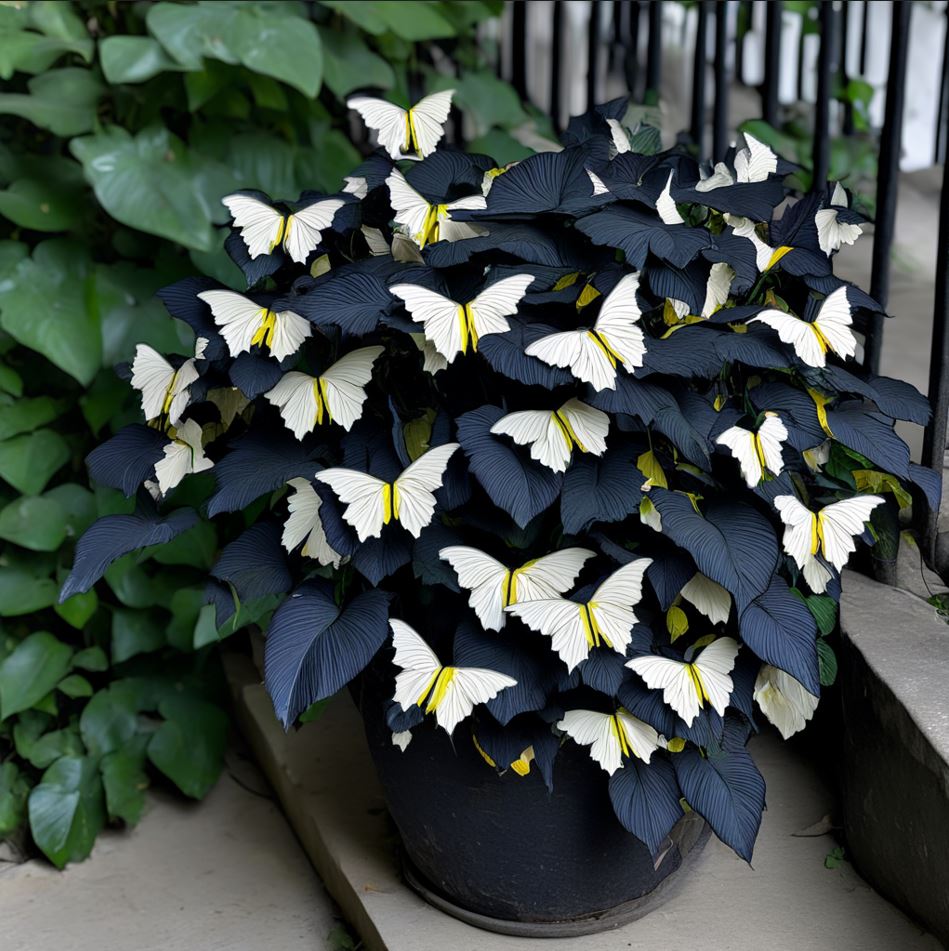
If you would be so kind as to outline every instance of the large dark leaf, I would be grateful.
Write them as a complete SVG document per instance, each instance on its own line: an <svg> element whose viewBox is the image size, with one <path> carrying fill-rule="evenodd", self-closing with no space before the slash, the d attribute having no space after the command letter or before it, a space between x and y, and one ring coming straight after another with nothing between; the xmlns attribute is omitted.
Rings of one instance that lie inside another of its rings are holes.
<svg viewBox="0 0 949 951"><path fill-rule="evenodd" d="M229 366L230 382L239 389L248 399L252 400L273 388L283 376L281 365L278 361L259 352L246 352L238 355Z"/></svg>
<svg viewBox="0 0 949 951"><path fill-rule="evenodd" d="M696 512L689 498L682 494L654 488L650 495L661 515L663 533L691 555L702 572L731 592L740 611L768 588L779 557L778 543L771 523L755 509L741 502L719 501L709 504L704 516Z"/></svg>
<svg viewBox="0 0 949 951"><path fill-rule="evenodd" d="M614 811L621 824L647 846L654 856L658 853L672 828L683 814L679 798L679 789L674 768L667 759L654 754L649 765L635 758L630 759L609 778L609 792Z"/></svg>
<svg viewBox="0 0 949 951"><path fill-rule="evenodd" d="M906 420L921 425L926 425L931 417L931 408L928 400L910 383L886 377L873 376L863 379L838 366L829 365L820 373L826 388L861 396L873 401L884 414L896 419Z"/></svg>
<svg viewBox="0 0 949 951"><path fill-rule="evenodd" d="M548 723L539 717L527 715L502 726L485 717L480 718L473 728L473 734L480 748L492 759L499 770L503 771L520 758L525 750L532 748L534 754L532 764L536 767L549 791L553 791L553 763L560 747L560 742Z"/></svg>
<svg viewBox="0 0 949 951"><path fill-rule="evenodd" d="M595 522L618 522L637 510L642 497L641 486L644 478L636 467L636 460L642 449L629 443L621 443L607 450L601 457L575 452L573 460L564 477L561 501L561 517L565 531L572 534L586 530Z"/></svg>
<svg viewBox="0 0 949 951"><path fill-rule="evenodd" d="M495 504L506 511L522 529L537 515L551 505L559 495L563 477L529 458L526 453L522 455L499 437L492 435L489 428L506 414L502 408L491 406L484 406L458 418L458 439L470 463L470 470Z"/></svg>
<svg viewBox="0 0 949 951"><path fill-rule="evenodd" d="M102 517L90 526L77 543L73 567L60 592L60 603L74 595L88 591L103 575L112 562L133 551L153 545L165 544L197 523L199 515L191 508L180 508L164 517L156 511L141 508L135 515L113 515Z"/></svg>
<svg viewBox="0 0 949 951"><path fill-rule="evenodd" d="M483 336L478 343L478 351L497 372L510 379L530 385L536 385L551 389L557 386L572 383L573 376L565 369L550 366L537 358L526 354L524 350L531 343L548 333L556 332L554 328L541 327L510 318L508 332Z"/></svg>
<svg viewBox="0 0 949 951"><path fill-rule="evenodd" d="M86 461L90 477L99 484L120 490L128 497L134 495L142 483L154 475L154 465L163 458L165 446L169 444L169 438L159 431L141 424L132 424L119 431L115 436L98 446L87 456Z"/></svg>
<svg viewBox="0 0 949 951"><path fill-rule="evenodd" d="M337 326L350 335L364 336L374 330L393 300L384 282L379 276L358 271L352 271L336 276L330 276L315 283L311 289L293 299L293 309L299 314L318 326Z"/></svg>
<svg viewBox="0 0 949 951"><path fill-rule="evenodd" d="M894 432L891 419L879 413L866 410L861 403L849 402L827 412L827 421L835 439L864 456L884 471L892 473L902 478L909 478L910 455L908 445Z"/></svg>
<svg viewBox="0 0 949 951"><path fill-rule="evenodd" d="M794 596L782 578L775 577L767 591L750 603L740 615L739 626L741 639L762 660L785 671L802 683L807 690L816 695L820 692L817 655L817 627L813 616L804 602Z"/></svg>
<svg viewBox="0 0 949 951"><path fill-rule="evenodd" d="M217 360L228 355L228 350L225 340L219 333L208 305L196 296L199 292L222 288L221 284L208 277L189 277L158 290L157 295L170 315L188 324L195 333L196 337L202 337L208 341L204 352L207 360Z"/></svg>
<svg viewBox="0 0 949 951"><path fill-rule="evenodd" d="M318 582L306 582L275 612L268 630L265 648L265 682L278 717L287 729L298 715L312 703L330 697L362 670L384 643L388 635L388 608L392 594L378 590L370 590L359 595L343 608L336 605L329 586Z"/></svg>
<svg viewBox="0 0 949 951"><path fill-rule="evenodd" d="M575 267L587 257L577 250L575 240L565 231L558 234L524 223L490 221L481 223L489 229L489 234L456 241L438 241L425 249L425 258L430 265L437 268L451 267L468 261L473 255L489 251L500 251L514 256L525 262L550 267Z"/></svg>

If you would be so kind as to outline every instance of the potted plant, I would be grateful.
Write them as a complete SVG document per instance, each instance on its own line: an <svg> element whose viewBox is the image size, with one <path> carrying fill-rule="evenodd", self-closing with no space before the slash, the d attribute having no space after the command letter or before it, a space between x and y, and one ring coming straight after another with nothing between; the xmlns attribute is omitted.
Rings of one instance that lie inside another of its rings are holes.
<svg viewBox="0 0 949 951"><path fill-rule="evenodd" d="M136 515L103 517L81 538L64 596L90 588L112 560L135 549L167 543L205 514L231 536L208 577L207 596L229 629L264 618L266 684L284 726L350 683L403 845L410 879L431 900L488 927L560 934L603 928L648 910L709 829L750 861L766 793L745 741L767 719L786 737L806 725L829 674L841 570L858 544L888 532L913 485L937 503L938 480L911 462L893 419L926 420L928 402L906 383L868 375L855 362L860 321L881 308L866 294L833 275L832 255L862 227L841 187L784 204L786 165L752 137L714 169L703 169L681 148L661 152L656 130L623 128L624 102L611 103L571 122L563 147L500 169L490 157L437 147L451 98L441 94L405 111L373 99L352 102L384 144L332 196L307 194L292 203L244 192L224 199L234 218L228 248L248 280L239 291L194 277L161 292L170 314L195 330L194 354L171 358L141 346L129 370L146 418L121 430L87 458L93 479L140 497Z"/></svg>

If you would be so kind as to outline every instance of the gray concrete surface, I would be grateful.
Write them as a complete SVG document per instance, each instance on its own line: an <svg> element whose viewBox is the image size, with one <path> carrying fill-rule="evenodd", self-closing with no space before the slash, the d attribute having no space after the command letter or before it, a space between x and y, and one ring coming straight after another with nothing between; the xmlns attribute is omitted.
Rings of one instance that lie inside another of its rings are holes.
<svg viewBox="0 0 949 951"><path fill-rule="evenodd" d="M257 768L231 754L228 771L203 803L191 804L166 792L149 795L149 809L137 828L126 832L105 832L100 838L90 859L61 873L39 860L17 865L0 863L0 947L5 951L248 951L322 951L334 922L334 907Z"/></svg>
<svg viewBox="0 0 949 951"><path fill-rule="evenodd" d="M869 887L847 862L835 869L824 868L824 859L837 843L830 834L795 834L825 824L834 800L810 766L771 734L753 741L752 752L768 784L768 805L751 868L713 839L673 901L639 921L610 933L562 940L513 938L482 932L430 908L402 883L397 870L394 840L365 744L361 723L347 695L336 698L319 721L287 736L279 727L252 665L236 657L229 666L241 724L306 848L329 888L371 951L548 951L561 948L579 951L677 951L688 947L712 951L908 951L937 951L941 944Z"/></svg>

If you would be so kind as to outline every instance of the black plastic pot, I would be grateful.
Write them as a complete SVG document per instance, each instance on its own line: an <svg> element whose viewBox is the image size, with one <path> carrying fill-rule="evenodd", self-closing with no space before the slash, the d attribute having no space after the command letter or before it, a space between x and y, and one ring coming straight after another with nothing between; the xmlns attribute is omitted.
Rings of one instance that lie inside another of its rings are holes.
<svg viewBox="0 0 949 951"><path fill-rule="evenodd" d="M458 918L488 930L517 935L573 936L613 928L644 915L667 899L689 863L704 845L709 833L700 817L690 813L673 829L671 846L656 865L647 848L618 823L608 797L606 775L577 745L566 743L555 761L553 794L549 794L535 768L524 778L509 772L499 776L480 758L465 723L455 731L453 742L427 718L427 722L413 731L413 739L404 753L394 746L384 716L384 688L378 677L364 677L359 699L369 745L393 820L401 834L406 879L427 901Z"/></svg>

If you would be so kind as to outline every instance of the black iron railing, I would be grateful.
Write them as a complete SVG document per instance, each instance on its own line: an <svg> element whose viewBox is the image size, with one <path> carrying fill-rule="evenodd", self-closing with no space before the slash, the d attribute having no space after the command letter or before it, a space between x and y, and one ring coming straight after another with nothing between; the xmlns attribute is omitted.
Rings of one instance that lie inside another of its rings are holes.
<svg viewBox="0 0 949 951"><path fill-rule="evenodd" d="M604 55L616 75L622 76L633 102L655 103L661 83L663 0L591 0L587 30L586 104L591 105L603 98L598 82ZM729 146L729 57L735 62L735 81L743 81L742 46L729 36L728 6L723 0L698 0L694 38L689 130L693 145L702 159L720 160ZM908 50L914 2L898 0L891 4L890 49L883 124L879 131L879 160L870 295L887 307L898 192ZM823 190L829 177L832 136L854 133L853 105L847 101L835 112L832 106L837 84L848 80L845 47L856 3L825 0L819 4L819 51L816 67L817 94L813 112L812 189ZM949 186L943 180L933 309L932 354L928 393L934 415L924 434L922 464L942 474L949 398ZM740 0L746 16L756 4L764 5L764 78L760 88L761 117L773 127L780 123L779 81L781 72L783 9L781 0ZM527 41L528 0L512 0L509 27L502 37L509 66L508 77L522 97L527 99L530 56ZM565 12L562 0L545 5L550 9L552 46L549 71L550 111L558 133L566 116L567 89L561 71ZM949 33L947 29L937 121L935 159L945 162L949 101ZM878 371L883 337L883 318L877 314L865 327L864 363L869 370ZM917 499L926 560L934 563L937 512L928 511L924 498ZM869 2L862 3L859 67L862 75L868 63ZM798 93L805 74L803 30L798 53ZM706 147L711 92L711 149ZM713 53L709 54L709 29L714 29ZM641 50L645 51L645 76L641 76ZM709 90L708 75L711 67L713 89Z"/></svg>

